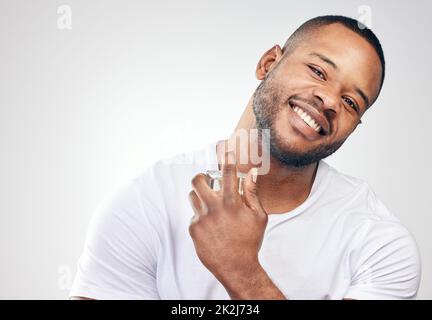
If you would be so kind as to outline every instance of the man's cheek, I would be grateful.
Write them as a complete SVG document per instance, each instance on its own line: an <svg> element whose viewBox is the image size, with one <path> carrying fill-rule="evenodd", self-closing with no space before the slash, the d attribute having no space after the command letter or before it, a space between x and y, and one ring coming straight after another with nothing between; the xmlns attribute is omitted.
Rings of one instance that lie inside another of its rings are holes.
<svg viewBox="0 0 432 320"><path fill-rule="evenodd" d="M293 95L300 95L308 91L312 90L315 85L316 87L316 83L314 83L310 77L305 76L301 76L295 77L296 76L292 76L287 79L289 79L285 84L286 92L289 93L289 97Z"/></svg>
<svg viewBox="0 0 432 320"><path fill-rule="evenodd" d="M357 126L353 121L353 120L349 118L342 115L338 116L338 121L333 122L332 125L332 130L331 135L334 140L344 140L348 138L355 130Z"/></svg>

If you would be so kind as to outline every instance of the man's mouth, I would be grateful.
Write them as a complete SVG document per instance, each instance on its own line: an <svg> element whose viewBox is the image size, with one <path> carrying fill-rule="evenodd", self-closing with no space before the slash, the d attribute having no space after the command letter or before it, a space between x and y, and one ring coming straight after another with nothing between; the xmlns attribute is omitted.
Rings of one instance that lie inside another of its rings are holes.
<svg viewBox="0 0 432 320"><path fill-rule="evenodd" d="M301 101L291 101L290 105L292 109L300 119L302 119L305 124L316 132L320 135L324 136L328 134L329 130L329 124L327 120L312 107Z"/></svg>
<svg viewBox="0 0 432 320"><path fill-rule="evenodd" d="M323 130L321 126L318 124L316 120L315 121L311 115L310 115L305 111L299 107L298 106L294 106L293 109L300 117L303 121L318 133L323 134Z"/></svg>

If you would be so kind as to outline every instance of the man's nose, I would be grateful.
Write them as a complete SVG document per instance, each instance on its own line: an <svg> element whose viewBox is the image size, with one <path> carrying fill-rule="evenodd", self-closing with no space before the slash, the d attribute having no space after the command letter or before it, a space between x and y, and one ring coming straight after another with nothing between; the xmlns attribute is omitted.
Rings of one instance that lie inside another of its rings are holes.
<svg viewBox="0 0 432 320"><path fill-rule="evenodd" d="M315 87L312 93L315 99L319 101L318 105L319 104L323 110L321 111L332 116L335 116L339 111L340 106L339 103L339 94L338 94L336 89L320 87Z"/></svg>

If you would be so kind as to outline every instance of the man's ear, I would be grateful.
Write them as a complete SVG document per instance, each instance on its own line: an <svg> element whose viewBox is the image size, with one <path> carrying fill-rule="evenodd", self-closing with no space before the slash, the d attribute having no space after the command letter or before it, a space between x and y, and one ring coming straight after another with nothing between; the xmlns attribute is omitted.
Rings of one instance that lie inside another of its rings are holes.
<svg viewBox="0 0 432 320"><path fill-rule="evenodd" d="M282 50L279 45L276 44L276 45L271 48L265 52L259 61L256 70L256 76L258 80L263 80L267 74L271 71L281 58L283 53Z"/></svg>

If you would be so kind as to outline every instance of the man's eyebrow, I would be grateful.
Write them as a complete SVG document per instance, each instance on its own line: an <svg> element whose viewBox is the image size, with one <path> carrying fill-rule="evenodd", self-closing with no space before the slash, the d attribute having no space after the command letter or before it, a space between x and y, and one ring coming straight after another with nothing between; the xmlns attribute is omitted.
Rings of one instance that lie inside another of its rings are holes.
<svg viewBox="0 0 432 320"><path fill-rule="evenodd" d="M308 55L313 56L315 56L319 58L324 62L328 64L334 68L334 69L338 69L337 65L329 58L319 53L313 52Z"/></svg>
<svg viewBox="0 0 432 320"><path fill-rule="evenodd" d="M366 107L367 109L370 103L370 101L366 94L359 88L357 87L355 87L356 92L361 96L364 101L366 105Z"/></svg>

